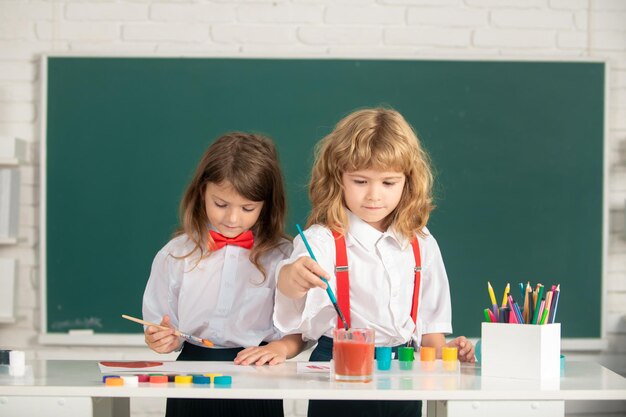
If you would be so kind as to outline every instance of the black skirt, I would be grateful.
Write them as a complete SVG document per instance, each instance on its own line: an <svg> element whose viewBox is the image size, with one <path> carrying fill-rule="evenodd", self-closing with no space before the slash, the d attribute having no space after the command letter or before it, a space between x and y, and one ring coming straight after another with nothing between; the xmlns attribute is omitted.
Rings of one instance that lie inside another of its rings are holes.
<svg viewBox="0 0 626 417"><path fill-rule="evenodd" d="M308 417L358 416L377 417L421 417L422 401L399 401L365 400L360 401L352 400L309 400ZM322 361L327 362L332 359L332 354L333 342L331 338L323 336L319 339L317 346L311 354L310 361ZM394 347L392 351L397 352L397 347Z"/></svg>
<svg viewBox="0 0 626 417"><path fill-rule="evenodd" d="M167 398L166 417L198 417L203 416L236 417L240 416L253 417L284 417L282 400L262 400L252 399L248 400L236 399L183 399ZM176 360L183 361L232 361L243 348L217 349L210 349L190 344L185 342L182 351Z"/></svg>

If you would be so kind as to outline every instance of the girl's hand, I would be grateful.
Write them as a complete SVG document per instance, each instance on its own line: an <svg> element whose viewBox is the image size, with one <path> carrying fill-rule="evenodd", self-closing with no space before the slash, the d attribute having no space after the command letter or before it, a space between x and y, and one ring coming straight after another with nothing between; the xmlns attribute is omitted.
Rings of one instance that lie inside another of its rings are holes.
<svg viewBox="0 0 626 417"><path fill-rule="evenodd" d="M304 256L299 258L295 262L286 265L282 267L279 274L277 286L281 293L290 298L297 299L302 298L312 288L318 287L324 289L328 286L319 277L321 276L328 280L328 274L310 257Z"/></svg>
<svg viewBox="0 0 626 417"><path fill-rule="evenodd" d="M282 339L268 343L267 345L255 347L250 347L240 351L234 361L235 364L242 365L262 365L266 363L270 365L275 365L283 362L288 358L292 358L301 352L306 345L302 338L302 334L285 335Z"/></svg>
<svg viewBox="0 0 626 417"><path fill-rule="evenodd" d="M169 328L165 329L153 326L148 326L145 330L145 342L152 350L158 353L169 353L179 348L181 343L178 337L174 334L175 330L170 322L169 316L165 315L159 325Z"/></svg>
<svg viewBox="0 0 626 417"><path fill-rule="evenodd" d="M279 341L274 341L262 346L249 347L239 352L236 358L234 359L234 363L238 365L265 365L263 364L274 365L279 364L285 361L287 356L286 347Z"/></svg>
<svg viewBox="0 0 626 417"><path fill-rule="evenodd" d="M463 336L459 336L446 344L446 346L451 347L458 347L458 357L461 362L475 362L475 356L474 347L472 343Z"/></svg>

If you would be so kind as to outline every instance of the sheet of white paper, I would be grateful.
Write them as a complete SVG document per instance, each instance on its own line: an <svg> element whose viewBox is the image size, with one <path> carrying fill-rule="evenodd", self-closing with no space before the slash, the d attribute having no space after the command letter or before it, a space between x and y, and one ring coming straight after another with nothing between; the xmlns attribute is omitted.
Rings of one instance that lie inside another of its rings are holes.
<svg viewBox="0 0 626 417"><path fill-rule="evenodd" d="M329 373L331 369L330 363L318 362L297 362L297 373Z"/></svg>

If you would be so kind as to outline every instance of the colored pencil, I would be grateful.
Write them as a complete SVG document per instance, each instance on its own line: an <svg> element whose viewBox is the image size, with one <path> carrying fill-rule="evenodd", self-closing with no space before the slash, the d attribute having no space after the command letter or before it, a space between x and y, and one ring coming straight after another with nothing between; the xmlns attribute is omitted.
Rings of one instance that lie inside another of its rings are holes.
<svg viewBox="0 0 626 417"><path fill-rule="evenodd" d="M548 291L546 295L546 300L545 304L544 309L540 323L541 324L547 324L547 322L549 315L551 304L552 299L553 295L552 291Z"/></svg>
<svg viewBox="0 0 626 417"><path fill-rule="evenodd" d="M492 309L495 316L497 318L499 314L498 307L495 295L492 287L489 281L488 282L488 290L492 305Z"/></svg>
<svg viewBox="0 0 626 417"><path fill-rule="evenodd" d="M524 323L529 323L530 321L529 317L530 311L529 312L530 303L529 299L532 292L529 281L526 287L524 299L524 309L523 313Z"/></svg>
<svg viewBox="0 0 626 417"><path fill-rule="evenodd" d="M542 316L545 306L545 299L546 298L542 299L536 313L537 319L533 321L535 322L532 324L540 324L540 319L541 321Z"/></svg>
<svg viewBox="0 0 626 417"><path fill-rule="evenodd" d="M486 308L483 312L484 314L485 323L486 322L492 322L491 317L490 313L489 315L490 310Z"/></svg>
<svg viewBox="0 0 626 417"><path fill-rule="evenodd" d="M507 283L503 296L501 307L506 307L508 299L507 298L510 291L510 283Z"/></svg>
<svg viewBox="0 0 626 417"><path fill-rule="evenodd" d="M538 320L540 319L540 315L542 311L540 304L543 299L543 292L544 288L542 284L538 284L538 289L537 296L535 304L535 309L532 324L538 324Z"/></svg>
<svg viewBox="0 0 626 417"><path fill-rule="evenodd" d="M523 320L521 313L519 311L519 307L516 308L516 304L513 298L509 293L508 300L509 307L515 316L517 323L522 324L524 323Z"/></svg>
<svg viewBox="0 0 626 417"><path fill-rule="evenodd" d="M549 316L548 323L554 323L556 312L558 305L559 298L560 292L560 283L556 288L553 295L552 300L552 305Z"/></svg>

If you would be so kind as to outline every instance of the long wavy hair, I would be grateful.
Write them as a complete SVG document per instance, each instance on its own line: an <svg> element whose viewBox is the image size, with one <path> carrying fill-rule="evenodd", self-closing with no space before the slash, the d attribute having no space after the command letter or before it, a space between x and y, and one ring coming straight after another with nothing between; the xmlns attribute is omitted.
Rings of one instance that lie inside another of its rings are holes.
<svg viewBox="0 0 626 417"><path fill-rule="evenodd" d="M201 159L193 177L185 192L180 204L180 227L174 235L186 234L195 244L194 250L182 257L187 257L199 250L201 258L209 255L214 243L208 232L209 224L205 206L205 194L208 183L220 184L225 181L229 182L240 196L251 201L264 202L259 218L251 229L256 240L250 254L250 260L262 273L265 278L265 271L259 259L269 251L279 246L282 238L289 238L284 232L284 223L286 211L286 203L283 179L275 146L270 139L261 135L238 132L231 132L220 137L208 147Z"/></svg>
<svg viewBox="0 0 626 417"><path fill-rule="evenodd" d="M307 224L321 224L343 234L348 222L343 193L342 177L344 173L367 169L402 172L407 177L398 206L387 217L382 224L385 229L392 226L396 231L407 239L411 239L417 234L423 235L423 230L434 207L432 194L433 176L429 156L423 148L413 129L400 113L392 109L382 107L355 111L338 122L334 130L317 144L309 188L309 192L312 208Z"/></svg>

